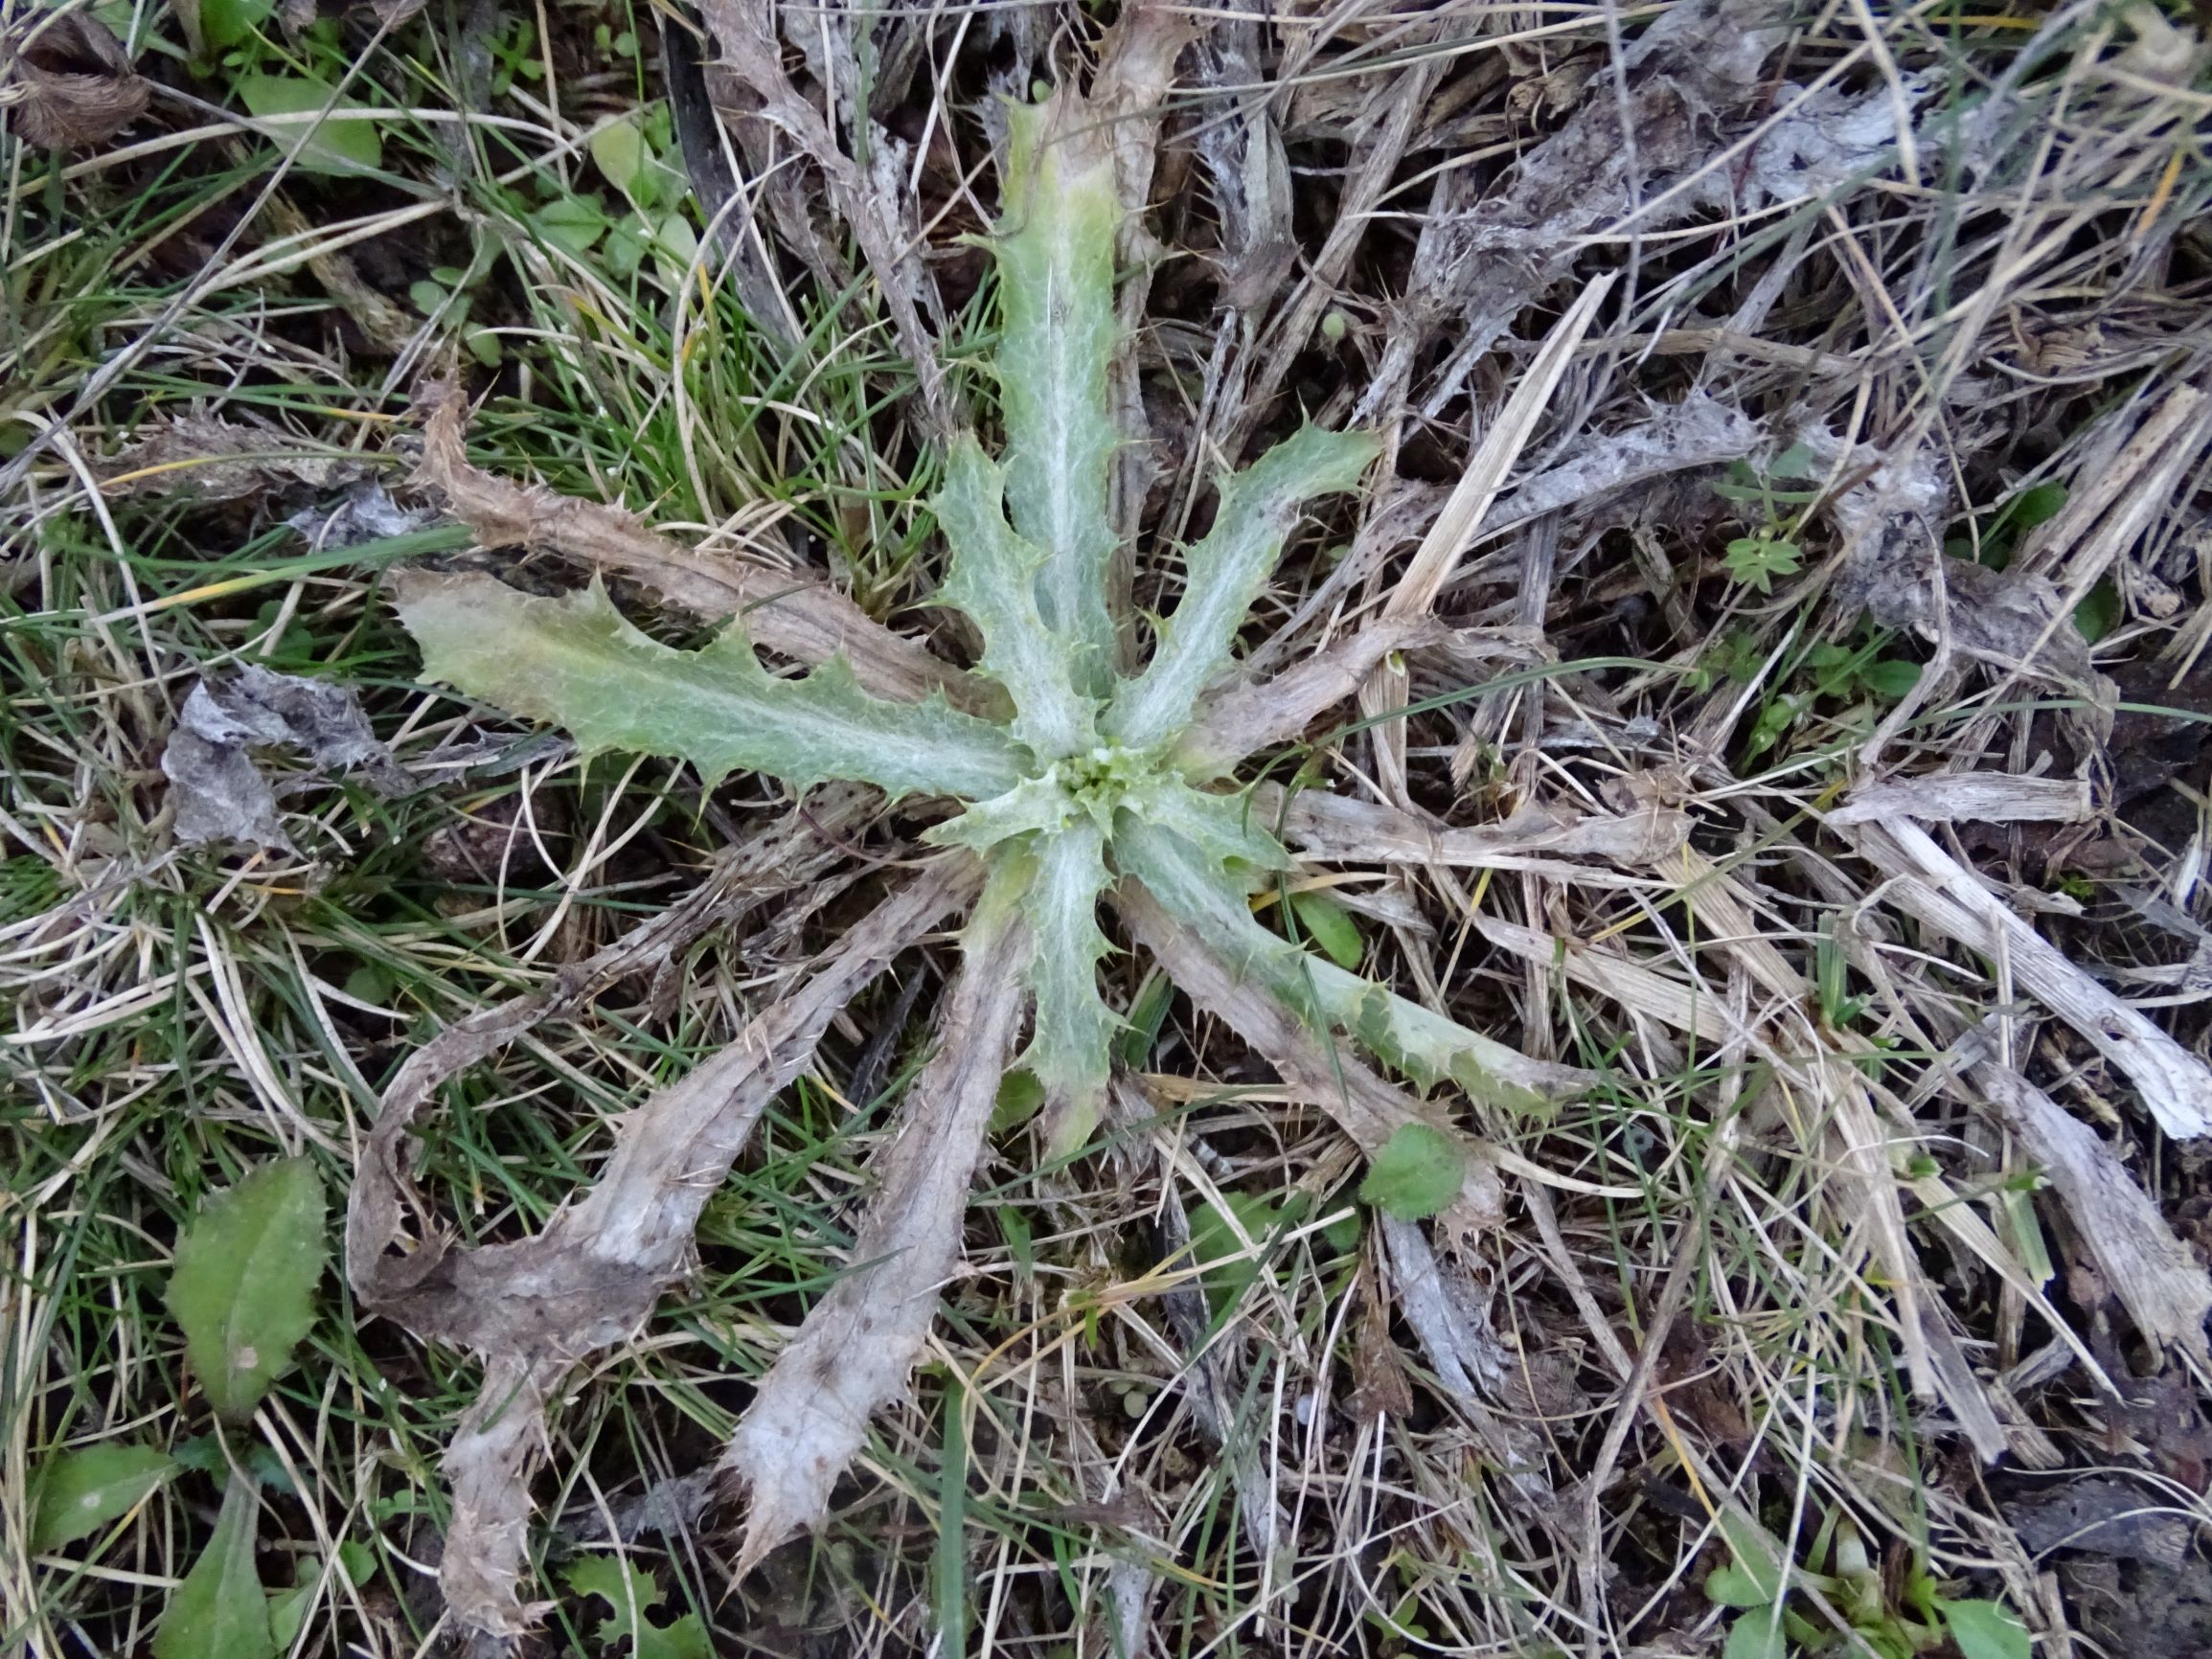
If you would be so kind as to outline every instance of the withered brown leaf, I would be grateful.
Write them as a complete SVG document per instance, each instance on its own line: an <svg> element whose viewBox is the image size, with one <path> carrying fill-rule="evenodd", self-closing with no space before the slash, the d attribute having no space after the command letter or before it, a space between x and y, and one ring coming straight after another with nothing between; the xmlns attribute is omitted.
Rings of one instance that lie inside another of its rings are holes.
<svg viewBox="0 0 2212 1659"><path fill-rule="evenodd" d="M9 129L26 144L55 149L81 149L105 143L145 111L150 96L150 84L134 71L126 52L111 31L89 15L70 11L34 25L28 34L10 41L0 71L0 102L7 102Z"/></svg>

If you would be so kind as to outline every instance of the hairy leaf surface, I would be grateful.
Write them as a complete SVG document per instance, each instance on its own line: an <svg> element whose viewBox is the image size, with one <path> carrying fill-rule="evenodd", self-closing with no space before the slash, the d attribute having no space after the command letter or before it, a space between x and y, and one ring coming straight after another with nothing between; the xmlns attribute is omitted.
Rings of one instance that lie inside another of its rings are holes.
<svg viewBox="0 0 2212 1659"><path fill-rule="evenodd" d="M1021 774L1021 753L1000 728L949 708L939 696L918 704L892 704L866 694L838 659L799 679L777 678L764 670L738 623L697 652L677 650L648 638L619 614L600 585L555 599L526 595L486 575L415 575L400 587L398 611L422 648L425 673L517 715L566 727L586 751L620 750L683 758L697 766L711 785L737 768L764 772L797 788L835 778L873 784L892 794L993 795L1013 786Z"/></svg>
<svg viewBox="0 0 2212 1659"><path fill-rule="evenodd" d="M987 648L978 668L1004 685L1017 708L1011 733L1041 761L1049 761L1092 746L1097 703L1075 690L1070 650L1043 624L1037 599L1037 576L1047 560L1043 552L1010 529L1003 512L1004 475L969 435L954 443L934 510L952 552L950 572L937 598L966 612L983 630Z"/></svg>
<svg viewBox="0 0 2212 1659"><path fill-rule="evenodd" d="M1173 617L1163 624L1153 658L1140 676L1119 689L1105 719L1105 730L1133 748L1149 748L1177 737L1189 725L1201 689L1226 665L1239 628L1273 571L1301 505L1315 497L1353 489L1377 452L1377 440L1365 432L1333 432L1310 425L1280 443L1243 472L1224 480L1213 531L1188 551L1185 592Z"/></svg>
<svg viewBox="0 0 2212 1659"><path fill-rule="evenodd" d="M1097 825L1085 819L1041 841L1035 852L1037 871L1025 909L1035 939L1029 976L1036 995L1035 1032L1024 1060L1044 1086L1048 1149L1056 1156L1080 1148L1098 1121L1109 1077L1109 1043L1120 1023L1100 994L1096 968L1109 947L1097 922L1097 900L1110 879L1104 856L1105 839Z"/></svg>
<svg viewBox="0 0 2212 1659"><path fill-rule="evenodd" d="M1002 330L996 359L1007 435L1006 493L1014 527L1046 554L1037 589L1043 619L1067 645L1075 686L1098 695L1111 683L1115 633L1106 604L1106 572L1117 541L1108 515L1108 477L1116 439L1106 377L1119 334L1113 309L1113 253L1122 215L1108 149L1101 134L1082 128L1090 115L1078 101L1057 98L1038 105L1013 105L995 250L1001 284Z"/></svg>
<svg viewBox="0 0 2212 1659"><path fill-rule="evenodd" d="M1182 837L1148 825L1134 825L1115 840L1115 857L1125 873L1134 875L1174 917L1195 929L1239 972L1251 975L1308 1018L1349 1034L1390 1066L1425 1087L1448 1078L1478 1098L1525 1108L1542 1104L1537 1097L1504 1082L1490 1068L1491 1057L1510 1051L1441 1014L1435 1013L1271 932L1253 917L1234 878Z"/></svg>

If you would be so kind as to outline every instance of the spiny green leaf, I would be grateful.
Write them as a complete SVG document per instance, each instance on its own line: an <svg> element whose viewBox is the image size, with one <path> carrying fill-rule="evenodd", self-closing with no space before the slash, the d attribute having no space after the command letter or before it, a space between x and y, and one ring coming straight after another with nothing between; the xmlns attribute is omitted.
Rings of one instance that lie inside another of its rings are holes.
<svg viewBox="0 0 2212 1659"><path fill-rule="evenodd" d="M275 1378L288 1369L293 1348L314 1325L313 1294L325 1266L325 1196L311 1161L297 1157L262 1165L233 1188L207 1200L178 1239L167 1301L183 1330L190 1367L217 1413L234 1420L249 1417Z"/></svg>
<svg viewBox="0 0 2212 1659"><path fill-rule="evenodd" d="M254 1563L259 1503L255 1483L248 1474L232 1472L212 1537L168 1603L150 1645L156 1659L273 1659L276 1649L267 1602Z"/></svg>
<svg viewBox="0 0 2212 1659"><path fill-rule="evenodd" d="M1233 860L1254 872L1288 869L1291 861L1280 843L1252 816L1248 796L1212 794L1192 787L1177 778L1165 777L1140 789L1131 789L1121 803L1125 810L1150 824L1174 833L1210 861L1226 866Z"/></svg>
<svg viewBox="0 0 2212 1659"><path fill-rule="evenodd" d="M303 172L352 176L378 169L383 156L376 123L361 119L325 120L301 146L294 166ZM237 81L238 94L251 115L259 119L321 114L331 102L334 88L319 79L302 76L247 75ZM279 142L287 152L299 141L300 125L288 123L277 129ZM359 107L342 101L331 110L331 114Z"/></svg>
<svg viewBox="0 0 2212 1659"><path fill-rule="evenodd" d="M922 839L936 846L963 846L981 853L1016 837L1053 834L1083 816L1082 807L1062 784L1056 768L1039 777L1027 778L1004 793L970 804L963 813L925 830Z"/></svg>
<svg viewBox="0 0 2212 1659"><path fill-rule="evenodd" d="M1110 414L1107 375L1119 334L1113 307L1113 247L1122 217L1107 135L1078 99L1057 96L1041 105L1013 105L995 245L1003 325L995 363L1006 427L1006 494L1014 527L1046 556L1036 588L1042 619L1067 646L1076 689L1097 696L1110 684L1116 642L1106 603L1106 572L1117 541L1108 515L1108 476L1117 437Z"/></svg>
<svg viewBox="0 0 2212 1659"><path fill-rule="evenodd" d="M1307 972L1318 1004L1333 1024L1354 1034L1361 1045L1394 1070L1426 1090L1448 1079L1476 1100L1522 1112L1544 1112L1549 1105L1540 1095L1504 1080L1495 1068L1506 1064L1513 1052L1502 1044L1330 962L1309 957Z"/></svg>
<svg viewBox="0 0 2212 1659"><path fill-rule="evenodd" d="M44 1466L36 1478L33 1551L48 1552L87 1537L126 1513L168 1480L177 1467L173 1458L156 1448L139 1444L108 1443L64 1452Z"/></svg>
<svg viewBox="0 0 2212 1659"><path fill-rule="evenodd" d="M1542 1108L1541 1099L1504 1081L1492 1070L1493 1057L1511 1053L1501 1045L1311 953L1301 950L1253 919L1235 878L1180 836L1137 820L1116 836L1113 852L1123 871L1138 878L1163 906L1199 933L1233 969L1256 977L1305 1016L1346 1033L1387 1064L1426 1088L1448 1079L1478 1100L1526 1110Z"/></svg>
<svg viewBox="0 0 2212 1659"><path fill-rule="evenodd" d="M1093 747L1096 700L1079 694L1072 680L1070 650L1045 627L1037 601L1037 578L1046 556L1009 528L1003 512L1004 475L965 434L954 443L934 510L953 554L949 575L938 591L938 600L965 611L985 633L986 649L978 669L1004 684L1017 710L1011 732L1040 760L1048 761Z"/></svg>
<svg viewBox="0 0 2212 1659"><path fill-rule="evenodd" d="M1299 926L1339 967L1357 971L1364 956L1364 942L1355 920L1343 904L1326 893L1315 891L1303 891L1291 893L1288 900Z"/></svg>
<svg viewBox="0 0 2212 1659"><path fill-rule="evenodd" d="M1455 1141L1426 1123L1402 1124L1371 1160L1369 1170L1359 1189L1359 1198L1402 1221L1420 1220L1443 1211L1460 1192L1465 1179L1466 1160Z"/></svg>
<svg viewBox="0 0 2212 1659"><path fill-rule="evenodd" d="M1965 1659L2031 1659L2032 1646L2029 1632L2009 1608L1995 1602L1977 1600L1939 1603L1950 1635Z"/></svg>
<svg viewBox="0 0 2212 1659"><path fill-rule="evenodd" d="M575 1561L567 1571L568 1582L577 1593L604 1599L614 1615L599 1625L596 1640L604 1648L628 1639L633 1659L712 1659L713 1649L705 1625L697 1613L688 1613L665 1625L655 1625L648 1616L650 1610L660 1605L663 1600L652 1576L615 1557L587 1557Z"/></svg>
<svg viewBox="0 0 2212 1659"><path fill-rule="evenodd" d="M1310 425L1277 444L1244 472L1223 481L1214 528L1188 552L1185 592L1173 617L1163 624L1152 660L1137 679L1120 685L1103 720L1104 730L1133 748L1149 748L1174 739L1190 723L1200 691L1227 665L1232 646L1250 607L1271 575L1302 504L1317 496L1353 489L1379 449L1373 435L1332 431Z"/></svg>
<svg viewBox="0 0 2212 1659"><path fill-rule="evenodd" d="M937 695L921 704L893 704L867 695L839 658L799 680L774 677L764 669L737 623L697 652L677 650L650 640L621 616L599 584L554 600L525 595L487 576L413 573L399 585L398 612L423 650L425 674L520 716L566 727L585 751L621 750L679 757L695 763L711 784L738 768L766 773L797 788L832 779L872 782L895 796L917 793L988 797L1010 789L1020 778L1019 752L998 728L950 708Z"/></svg>
<svg viewBox="0 0 2212 1659"><path fill-rule="evenodd" d="M1109 946L1095 919L1099 897L1110 878L1103 855L1104 838L1097 826L1085 820L1043 840L1037 849L1037 874L1026 911L1035 939L1029 972L1037 1000L1033 1037L1023 1060L1044 1086L1048 1156L1066 1156L1081 1148L1098 1121L1110 1074L1110 1043L1119 1023L1099 992L1096 966Z"/></svg>

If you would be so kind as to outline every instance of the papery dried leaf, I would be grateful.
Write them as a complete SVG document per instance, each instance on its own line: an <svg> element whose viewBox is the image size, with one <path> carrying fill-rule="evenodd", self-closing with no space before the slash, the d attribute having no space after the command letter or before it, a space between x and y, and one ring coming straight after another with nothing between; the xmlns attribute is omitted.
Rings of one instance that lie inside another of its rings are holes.
<svg viewBox="0 0 2212 1659"><path fill-rule="evenodd" d="M75 11L45 17L34 11L29 16L35 33L14 51L0 80L13 86L16 96L6 101L10 132L29 146L59 149L88 148L105 143L145 111L150 97L150 84L135 73L122 44L108 28L87 12Z"/></svg>
<svg viewBox="0 0 2212 1659"><path fill-rule="evenodd" d="M821 1520L833 1484L858 1453L873 1414L904 1387L937 1312L939 1289L959 1260L960 1225L1022 1004L1021 974L1031 938L1016 910L1019 888L1011 861L1002 865L964 936L962 967L946 999L937 1053L911 1085L909 1117L872 1166L878 1189L854 1243L851 1270L822 1298L763 1381L719 1465L750 1499L739 1568L746 1571L787 1535Z"/></svg>
<svg viewBox="0 0 2212 1659"><path fill-rule="evenodd" d="M778 679L764 670L737 623L700 651L681 651L650 640L621 616L599 585L554 600L526 595L487 576L416 573L396 583L398 613L423 649L425 673L513 713L566 727L585 751L619 750L679 757L696 763L711 784L737 769L764 772L796 787L832 779L871 782L894 794L992 795L1017 782L1019 753L998 728L949 708L939 696L919 704L891 704L867 695L838 659L802 679Z"/></svg>

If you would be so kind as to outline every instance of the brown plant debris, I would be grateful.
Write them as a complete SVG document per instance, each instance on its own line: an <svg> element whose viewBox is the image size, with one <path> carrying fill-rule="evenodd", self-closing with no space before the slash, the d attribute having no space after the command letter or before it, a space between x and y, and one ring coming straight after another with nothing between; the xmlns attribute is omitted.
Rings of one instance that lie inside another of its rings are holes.
<svg viewBox="0 0 2212 1659"><path fill-rule="evenodd" d="M144 113L152 92L148 82L136 73L120 41L104 24L82 11L30 14L0 39L0 105L6 108L9 130L25 144L51 149L85 149L105 144Z"/></svg>

